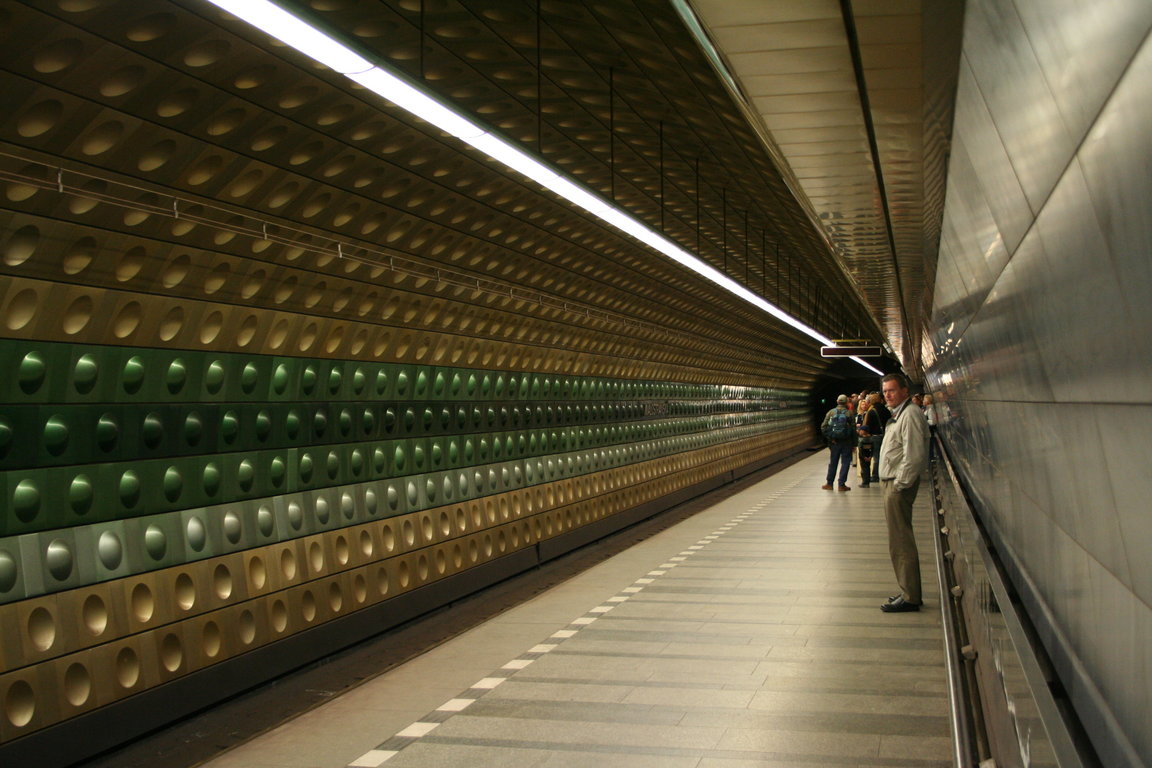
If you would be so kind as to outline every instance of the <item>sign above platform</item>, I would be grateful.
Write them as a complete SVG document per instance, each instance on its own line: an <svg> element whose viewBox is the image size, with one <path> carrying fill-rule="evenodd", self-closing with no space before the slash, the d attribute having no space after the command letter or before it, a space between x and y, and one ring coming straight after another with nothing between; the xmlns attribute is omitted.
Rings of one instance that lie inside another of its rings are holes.
<svg viewBox="0 0 1152 768"><path fill-rule="evenodd" d="M870 345L861 344L857 345L848 345L826 346L821 347L821 356L825 358L854 357L880 357L883 353L883 347L876 345Z"/></svg>

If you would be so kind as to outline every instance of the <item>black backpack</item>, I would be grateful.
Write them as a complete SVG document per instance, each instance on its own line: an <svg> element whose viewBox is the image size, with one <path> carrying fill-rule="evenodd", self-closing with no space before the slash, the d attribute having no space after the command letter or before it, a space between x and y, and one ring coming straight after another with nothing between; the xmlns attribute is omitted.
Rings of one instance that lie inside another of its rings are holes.
<svg viewBox="0 0 1152 768"><path fill-rule="evenodd" d="M846 408L841 408L837 407L831 415L828 423L824 429L824 434L827 439L837 441L841 441L849 439L853 434L853 427L851 415Z"/></svg>

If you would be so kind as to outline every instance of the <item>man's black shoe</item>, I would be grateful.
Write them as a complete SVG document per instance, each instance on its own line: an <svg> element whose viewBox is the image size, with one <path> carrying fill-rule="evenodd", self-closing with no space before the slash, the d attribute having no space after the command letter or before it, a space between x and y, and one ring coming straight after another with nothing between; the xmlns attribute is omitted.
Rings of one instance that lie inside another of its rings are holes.
<svg viewBox="0 0 1152 768"><path fill-rule="evenodd" d="M912 612L919 611L921 606L919 603L914 603L904 600L902 596L898 596L881 605L882 612Z"/></svg>

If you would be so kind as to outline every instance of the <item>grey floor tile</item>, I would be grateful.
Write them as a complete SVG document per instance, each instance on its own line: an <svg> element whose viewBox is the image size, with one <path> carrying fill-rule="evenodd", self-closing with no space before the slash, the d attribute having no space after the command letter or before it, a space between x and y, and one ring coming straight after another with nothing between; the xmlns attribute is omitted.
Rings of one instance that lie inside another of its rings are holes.
<svg viewBox="0 0 1152 768"><path fill-rule="evenodd" d="M878 492L830 496L819 489L825 464L816 456L735 495L421 657L360 687L360 697L371 706L334 708L328 722L341 722L368 744L394 743L406 696L423 685L434 685L439 703L468 694L476 699L456 713L434 716L427 695L408 714L408 725L429 716L441 724L402 748L383 768L509 766L532 768L882 768L943 768L949 757L948 712L938 609L933 606L930 551L923 556L927 607L919 614L885 616L878 606L894 589ZM290 723L291 734L270 734L263 753L258 740L243 748L249 766L300 765L306 755L309 768L344 768L347 756L323 762L325 749L324 716ZM491 676L505 680L484 694L466 687ZM231 768L246 764L224 757L206 768Z"/></svg>

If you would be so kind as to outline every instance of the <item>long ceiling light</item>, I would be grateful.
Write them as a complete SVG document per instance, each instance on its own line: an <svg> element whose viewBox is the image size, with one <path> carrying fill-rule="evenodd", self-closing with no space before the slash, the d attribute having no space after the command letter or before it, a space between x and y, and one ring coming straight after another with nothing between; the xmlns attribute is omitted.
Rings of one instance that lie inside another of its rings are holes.
<svg viewBox="0 0 1152 768"><path fill-rule="evenodd" d="M207 0L213 4L348 78L405 110L468 144L611 225L651 247L701 276L826 346L833 344L832 340L780 309L618 208L556 172L504 138L456 111L401 77L381 67L313 25L269 0ZM854 361L879 375L880 371L855 356Z"/></svg>

